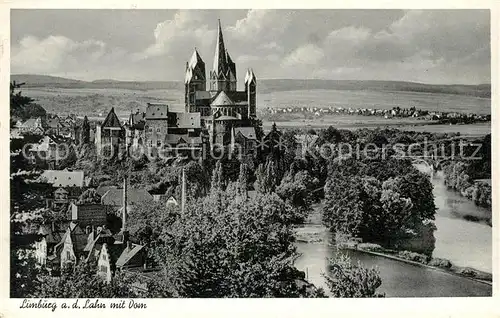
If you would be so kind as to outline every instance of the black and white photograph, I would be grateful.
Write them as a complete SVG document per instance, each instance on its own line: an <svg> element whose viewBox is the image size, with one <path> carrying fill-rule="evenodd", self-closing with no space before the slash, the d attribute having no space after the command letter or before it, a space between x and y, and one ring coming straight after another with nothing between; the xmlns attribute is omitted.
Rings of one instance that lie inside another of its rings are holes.
<svg viewBox="0 0 500 318"><path fill-rule="evenodd" d="M2 244L10 241L9 298L20 300L18 308L60 308L57 299L81 299L77 308L110 308L102 299L127 300L126 308L143 309L147 298L331 298L492 297L495 248L492 195L492 10L487 9L60 9L12 8L10 12L9 67L10 124L1 121L11 140L4 142L2 153L10 153L8 194L10 230Z"/></svg>

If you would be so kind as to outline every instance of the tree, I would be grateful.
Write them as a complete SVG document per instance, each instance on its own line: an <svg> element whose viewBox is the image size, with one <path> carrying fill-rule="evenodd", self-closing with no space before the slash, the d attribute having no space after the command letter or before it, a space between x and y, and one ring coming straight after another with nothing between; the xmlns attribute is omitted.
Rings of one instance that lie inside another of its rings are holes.
<svg viewBox="0 0 500 318"><path fill-rule="evenodd" d="M42 270L36 265L36 261L33 255L33 248L21 248L11 245L10 262L10 296L13 298L20 298L29 297L37 287L38 282L36 277L42 273Z"/></svg>
<svg viewBox="0 0 500 318"><path fill-rule="evenodd" d="M376 293L377 288L381 286L382 282L377 269L373 268L369 269L362 267L360 263L354 264L351 261L346 255L341 254L329 260L330 264L331 276L327 275L323 275L333 296L339 298L360 298L383 297L385 295Z"/></svg>
<svg viewBox="0 0 500 318"><path fill-rule="evenodd" d="M262 193L267 193L274 192L281 179L278 174L278 169L274 160L269 156L265 164L260 164L257 168L255 173L256 181L254 184L254 188L258 191Z"/></svg>
<svg viewBox="0 0 500 318"><path fill-rule="evenodd" d="M177 218L180 212L178 207L170 205L168 207L164 202L151 201L147 201L133 208L129 214L128 224L127 226L133 240L142 244L152 247L165 244L164 238L165 236L169 237L170 235L168 231Z"/></svg>
<svg viewBox="0 0 500 318"><path fill-rule="evenodd" d="M77 202L77 204L100 204L101 200L101 196L99 195L95 189L91 188L86 190L80 195L80 196Z"/></svg>
<svg viewBox="0 0 500 318"><path fill-rule="evenodd" d="M223 170L222 163L219 161L218 161L212 174L211 189L222 189L224 181L223 180Z"/></svg>
<svg viewBox="0 0 500 318"><path fill-rule="evenodd" d="M276 192L284 202L291 205L295 209L296 213L295 214L297 219L295 223L302 223L310 212L314 197L313 191L315 191L318 184L318 180L312 178L307 171L300 171L295 174L292 169L282 180L280 184L276 189Z"/></svg>
<svg viewBox="0 0 500 318"><path fill-rule="evenodd" d="M176 294L183 297L305 297L316 295L313 288L305 288L300 282L305 275L292 266L296 255L289 208L276 194L259 194L253 199L237 199L236 185L229 185L226 191L214 186L208 197L189 203L186 210L170 227L172 236L164 236L166 245L157 247L157 261L170 278L165 284L156 282L156 290L163 290L170 294Z"/></svg>
<svg viewBox="0 0 500 318"><path fill-rule="evenodd" d="M357 176L351 177L337 173L334 177L330 178L325 186L325 204L323 210L323 222L331 231L348 234L355 236L360 234L363 219L364 207L363 195L364 195L361 185L361 178Z"/></svg>
<svg viewBox="0 0 500 318"><path fill-rule="evenodd" d="M16 83L16 81L10 82L10 112L11 118L28 119L34 117L46 117L46 112L44 108L37 104L33 103L34 101L31 97L23 96L21 91L15 91L22 87L26 83Z"/></svg>
<svg viewBox="0 0 500 318"><path fill-rule="evenodd" d="M142 295L133 289L133 284L137 281L136 277L132 275L127 277L123 272L117 272L110 283L104 282L97 274L97 268L96 264L82 262L74 267L68 267L63 270L60 277L53 277L46 275L39 277L39 285L30 297L43 298L130 298L141 297Z"/></svg>

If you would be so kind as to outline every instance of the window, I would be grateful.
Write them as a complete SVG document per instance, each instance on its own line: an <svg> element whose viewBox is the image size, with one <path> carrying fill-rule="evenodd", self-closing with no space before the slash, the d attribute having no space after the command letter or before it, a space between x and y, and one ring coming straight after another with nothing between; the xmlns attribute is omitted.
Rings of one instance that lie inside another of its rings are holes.
<svg viewBox="0 0 500 318"><path fill-rule="evenodd" d="M161 147L161 142L162 144L161 140L157 140L157 147Z"/></svg>
<svg viewBox="0 0 500 318"><path fill-rule="evenodd" d="M160 133L161 132L161 128L158 127L156 130L157 133Z"/></svg>
<svg viewBox="0 0 500 318"><path fill-rule="evenodd" d="M71 255L70 251L66 251L66 257L68 260L71 259Z"/></svg>

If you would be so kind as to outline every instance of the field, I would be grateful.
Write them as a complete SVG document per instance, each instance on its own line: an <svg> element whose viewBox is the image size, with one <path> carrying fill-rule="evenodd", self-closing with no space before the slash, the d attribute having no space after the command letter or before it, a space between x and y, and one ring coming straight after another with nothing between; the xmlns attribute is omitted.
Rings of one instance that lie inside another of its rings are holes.
<svg viewBox="0 0 500 318"><path fill-rule="evenodd" d="M472 97L474 96L433 93L394 91L354 90L327 90L316 89L308 90L282 91L262 94L258 95L258 105L265 107L294 107L292 106L339 107L389 109L396 107L407 108L414 107L418 109L434 111L465 112L463 113L472 112L480 114L491 114L491 100L487 98Z"/></svg>
<svg viewBox="0 0 500 318"><path fill-rule="evenodd" d="M463 95L398 91L344 90L326 90L315 89L311 90L279 91L271 93L258 94L258 108L267 107L306 106L324 107L335 106L358 108L370 108L389 109L393 107L414 107L422 109L445 111L474 112L487 114L491 113L490 99ZM23 94L32 97L49 112L62 115L73 113L81 116L85 115L95 118L103 118L113 106L118 116L124 119L128 117L131 111L145 110L147 102L163 102L169 104L174 111L183 111L183 90L175 89L137 90L118 88L72 88L28 87L23 89ZM447 131L460 132L464 134L485 134L490 132L490 124L472 125L428 125L429 122L410 118L402 119L387 119L380 117L374 117L339 115L337 116L327 116L317 119L297 119L278 122L279 126L287 127L323 128L333 125L340 128L351 129L361 128L390 127L404 129L443 132ZM273 123L264 121L264 128L268 130Z"/></svg>

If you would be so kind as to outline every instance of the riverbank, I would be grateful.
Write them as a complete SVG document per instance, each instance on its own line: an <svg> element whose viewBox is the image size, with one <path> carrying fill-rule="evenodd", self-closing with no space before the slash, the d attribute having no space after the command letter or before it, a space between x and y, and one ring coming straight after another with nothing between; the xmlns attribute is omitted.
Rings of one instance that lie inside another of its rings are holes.
<svg viewBox="0 0 500 318"><path fill-rule="evenodd" d="M454 275L482 283L492 286L492 274L468 267L463 267L452 264L449 260L429 257L425 255L407 251L397 251L384 248L377 244L367 243L361 243L351 240L336 245L339 250L353 250L390 259L409 264L420 266Z"/></svg>
<svg viewBox="0 0 500 318"><path fill-rule="evenodd" d="M353 262L360 262L365 268L377 268L380 272L382 283L378 291L389 297L488 297L492 295L492 288L491 284L453 274L433 268L410 263L382 255L352 249L348 249L341 253L348 255ZM306 274L306 279L318 287L322 287L328 295L328 288L324 275L329 273L330 269L329 259L336 256L338 250L335 238L327 228L322 225L321 218L322 203L313 205L313 210L303 225L296 227L294 231L296 240L295 245L300 256L294 263L297 268ZM486 261L475 244L473 250L466 244L473 239L461 232L457 233L453 230L453 240L448 233L442 231L437 237L437 244L441 240L447 241L443 244L436 245L444 251L435 250L434 254L438 252L437 256L448 256L454 263L475 268ZM473 223L458 219L440 218L470 225ZM459 227L454 224L449 229L465 228ZM449 247L456 246L460 253ZM468 260L462 260L464 254ZM490 266L483 266L486 270ZM460 241L463 237L465 242ZM448 237L451 241L448 244Z"/></svg>

